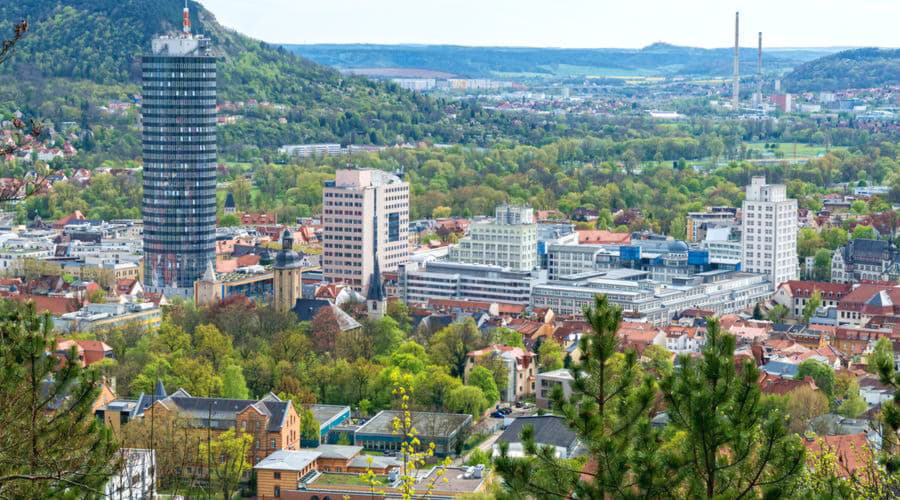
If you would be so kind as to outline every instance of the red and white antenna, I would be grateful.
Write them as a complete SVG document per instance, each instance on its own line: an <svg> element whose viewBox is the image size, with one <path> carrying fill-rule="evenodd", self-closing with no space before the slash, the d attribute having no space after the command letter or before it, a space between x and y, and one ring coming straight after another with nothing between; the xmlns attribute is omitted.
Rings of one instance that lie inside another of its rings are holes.
<svg viewBox="0 0 900 500"><path fill-rule="evenodd" d="M191 31L190 15L187 0L185 0L185 3L183 11L183 35L190 35Z"/></svg>

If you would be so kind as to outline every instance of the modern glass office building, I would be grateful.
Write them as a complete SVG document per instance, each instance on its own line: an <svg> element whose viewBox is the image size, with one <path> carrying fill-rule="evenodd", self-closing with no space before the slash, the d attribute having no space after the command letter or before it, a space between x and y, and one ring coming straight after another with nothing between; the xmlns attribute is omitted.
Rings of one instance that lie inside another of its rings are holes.
<svg viewBox="0 0 900 500"><path fill-rule="evenodd" d="M151 54L142 57L143 197L145 289L149 292L191 297L194 281L202 276L209 261L214 261L216 200L215 196L217 157L216 132L216 59L211 52L209 39L190 33L189 15L185 13L185 30L179 35L153 38Z"/></svg>

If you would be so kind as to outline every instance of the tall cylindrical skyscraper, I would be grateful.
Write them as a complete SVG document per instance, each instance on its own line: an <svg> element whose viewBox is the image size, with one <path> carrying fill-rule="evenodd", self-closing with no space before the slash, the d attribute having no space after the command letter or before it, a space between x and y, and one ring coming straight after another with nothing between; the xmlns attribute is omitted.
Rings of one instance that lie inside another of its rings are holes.
<svg viewBox="0 0 900 500"><path fill-rule="evenodd" d="M216 59L211 53L209 40L203 36L191 34L189 21L185 21L182 33L175 36L163 36L152 39L151 54L142 57L143 195L144 281L146 291L168 295L192 296L194 281L202 276L209 262L215 259L216 172L217 162L216 121Z"/></svg>

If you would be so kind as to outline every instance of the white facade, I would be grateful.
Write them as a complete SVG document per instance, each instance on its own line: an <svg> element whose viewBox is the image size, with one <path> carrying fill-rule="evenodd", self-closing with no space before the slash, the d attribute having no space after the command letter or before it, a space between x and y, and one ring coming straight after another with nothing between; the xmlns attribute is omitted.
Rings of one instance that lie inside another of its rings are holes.
<svg viewBox="0 0 900 500"><path fill-rule="evenodd" d="M538 280L534 273L525 271L514 271L494 266L489 266L448 262L430 262L418 268L412 264L401 267L399 272L400 286L400 296L408 303L418 304L425 303L430 299L446 299L504 303L527 305L530 300L532 287Z"/></svg>
<svg viewBox="0 0 900 500"><path fill-rule="evenodd" d="M522 271L530 271L538 266L537 244L538 238L538 229L534 219L532 208L502 205L496 208L495 222L474 224L470 226L469 235L461 240L458 245L450 249L449 260L456 262L497 266Z"/></svg>
<svg viewBox="0 0 900 500"><path fill-rule="evenodd" d="M342 283L352 287L355 292L364 293L368 288L369 280L374 270L374 260L377 255L381 272L394 272L409 259L409 184L391 173L372 169L338 169L335 181L326 182L323 192L323 247L322 264L325 280L331 283Z"/></svg>
<svg viewBox="0 0 900 500"><path fill-rule="evenodd" d="M776 185L766 184L764 177L754 177L746 190L746 197L743 203L742 259L743 271L766 274L775 287L786 281L798 279L797 234L798 230L797 215L797 200L786 198L786 187L780 184Z"/></svg>
<svg viewBox="0 0 900 500"><path fill-rule="evenodd" d="M123 460L120 470L110 478L106 485L104 497L115 500L141 500L155 498L156 467L155 460L155 451L151 449L121 449L120 453Z"/></svg>

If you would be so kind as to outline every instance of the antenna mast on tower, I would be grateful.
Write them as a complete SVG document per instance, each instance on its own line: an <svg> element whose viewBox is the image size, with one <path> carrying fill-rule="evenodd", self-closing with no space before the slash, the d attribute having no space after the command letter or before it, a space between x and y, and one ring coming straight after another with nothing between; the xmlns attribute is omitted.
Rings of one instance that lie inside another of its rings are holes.
<svg viewBox="0 0 900 500"><path fill-rule="evenodd" d="M187 0L185 0L183 11L183 34L188 37L191 33L191 29L190 14L188 6Z"/></svg>

